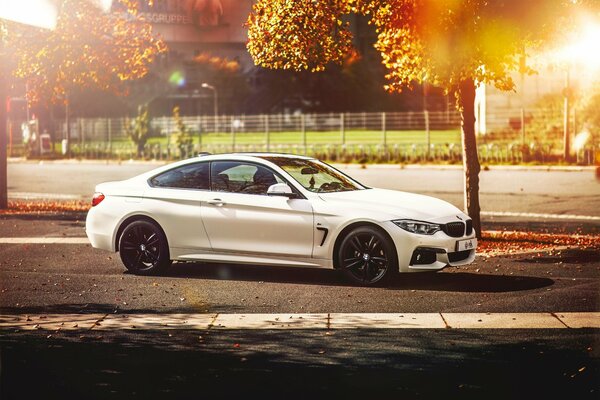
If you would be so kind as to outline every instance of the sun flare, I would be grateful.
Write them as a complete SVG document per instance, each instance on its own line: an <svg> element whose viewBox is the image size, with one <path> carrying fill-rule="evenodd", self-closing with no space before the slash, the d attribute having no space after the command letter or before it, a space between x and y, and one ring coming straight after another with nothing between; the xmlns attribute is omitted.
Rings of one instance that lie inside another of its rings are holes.
<svg viewBox="0 0 600 400"><path fill-rule="evenodd" d="M18 1L3 1L0 5L0 18L38 27L49 29L55 29L58 12L55 2L50 0L20 0Z"/></svg>
<svg viewBox="0 0 600 400"><path fill-rule="evenodd" d="M600 24L588 21L582 27L579 31L573 34L570 43L560 49L556 52L555 57L559 62L574 63L578 64L588 69L593 70L600 69L600 51L597 50L600 43Z"/></svg>

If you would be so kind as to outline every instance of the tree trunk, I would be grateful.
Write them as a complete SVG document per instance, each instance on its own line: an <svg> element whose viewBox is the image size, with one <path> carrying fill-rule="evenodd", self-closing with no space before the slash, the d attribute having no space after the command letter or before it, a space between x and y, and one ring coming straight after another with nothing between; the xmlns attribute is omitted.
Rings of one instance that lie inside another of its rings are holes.
<svg viewBox="0 0 600 400"><path fill-rule="evenodd" d="M137 145L137 157L140 158L144 158L145 154L144 153L145 147L145 143L143 142L138 142Z"/></svg>
<svg viewBox="0 0 600 400"><path fill-rule="evenodd" d="M475 132L475 85L473 79L466 79L460 82L458 90L458 103L461 116L462 145L463 157L464 183L464 204L465 212L472 218L473 226L478 239L481 239L480 202L479 201L479 177L480 167L478 156Z"/></svg>
<svg viewBox="0 0 600 400"><path fill-rule="evenodd" d="M8 208L7 185L7 114L7 94L6 67L4 66L5 62L4 53L2 48L0 48L0 60L2 61L0 64L0 209L4 209ZM4 46L0 41L0 47Z"/></svg>

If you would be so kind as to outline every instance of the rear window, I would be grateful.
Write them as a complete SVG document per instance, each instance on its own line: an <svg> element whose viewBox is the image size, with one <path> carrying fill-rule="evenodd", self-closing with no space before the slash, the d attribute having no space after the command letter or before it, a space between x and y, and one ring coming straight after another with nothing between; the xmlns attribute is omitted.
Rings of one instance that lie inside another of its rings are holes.
<svg viewBox="0 0 600 400"><path fill-rule="evenodd" d="M150 179L151 186L158 187L209 190L209 162L204 162L179 167L162 173Z"/></svg>

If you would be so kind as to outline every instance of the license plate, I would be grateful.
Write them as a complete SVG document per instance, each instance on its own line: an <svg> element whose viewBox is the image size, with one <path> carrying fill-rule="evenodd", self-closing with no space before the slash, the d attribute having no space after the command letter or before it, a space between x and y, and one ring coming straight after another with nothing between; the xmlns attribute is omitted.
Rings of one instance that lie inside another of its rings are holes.
<svg viewBox="0 0 600 400"><path fill-rule="evenodd" d="M471 239L461 240L456 242L456 251L461 251L472 250L476 248L477 246L477 241L476 237Z"/></svg>

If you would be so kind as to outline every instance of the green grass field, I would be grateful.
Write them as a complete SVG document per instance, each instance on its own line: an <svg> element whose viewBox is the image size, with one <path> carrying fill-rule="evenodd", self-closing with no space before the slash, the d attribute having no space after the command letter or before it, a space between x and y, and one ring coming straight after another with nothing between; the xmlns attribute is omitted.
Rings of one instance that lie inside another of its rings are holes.
<svg viewBox="0 0 600 400"><path fill-rule="evenodd" d="M343 144L351 146L375 146L384 144L384 137L381 131L348 130L343 137L339 131L327 131L323 132L307 131L305 136L300 132L273 132L268 136L263 132L236 132L234 136L230 133L204 133L201 137L196 133L192 133L193 145L212 146L232 146L235 142L235 146L264 146L268 143L272 146L305 146L339 146ZM427 135L425 131L388 131L385 136L385 143L389 146L397 145L401 146L418 145L423 146L427 144ZM460 130L431 130L430 135L430 144L460 144ZM82 144L78 139L73 139L70 145L73 150L79 151L82 147L89 150L98 149L105 149L109 147L107 141L94 138L85 138ZM133 151L134 145L126 136L113 137L110 145L114 152ZM153 146L158 145L165 149L167 145L175 147L174 137L161 136L148 138L147 146ZM23 146L15 143L12 147L14 155L18 155L24 151ZM58 140L53 143L55 152L60 153L62 144Z"/></svg>
<svg viewBox="0 0 600 400"><path fill-rule="evenodd" d="M306 140L301 132L274 132L270 134L268 140L266 133L242 133L236 132L234 136L230 133L208 133L201 136L202 145L230 145L234 142L240 145L263 145L268 142L273 145L303 145L305 139L307 145L340 145L344 143L351 145L372 145L383 144L384 140L382 131L346 131L343 139L341 132L306 132ZM427 136L425 131L391 131L386 133L386 141L387 145L399 144L406 145L427 143ZM460 143L460 131L456 130L430 131L430 140L432 144ZM157 144L166 145L168 140L166 137L155 137L149 139L148 144ZM199 139L197 134L194 134L194 144L198 143Z"/></svg>

